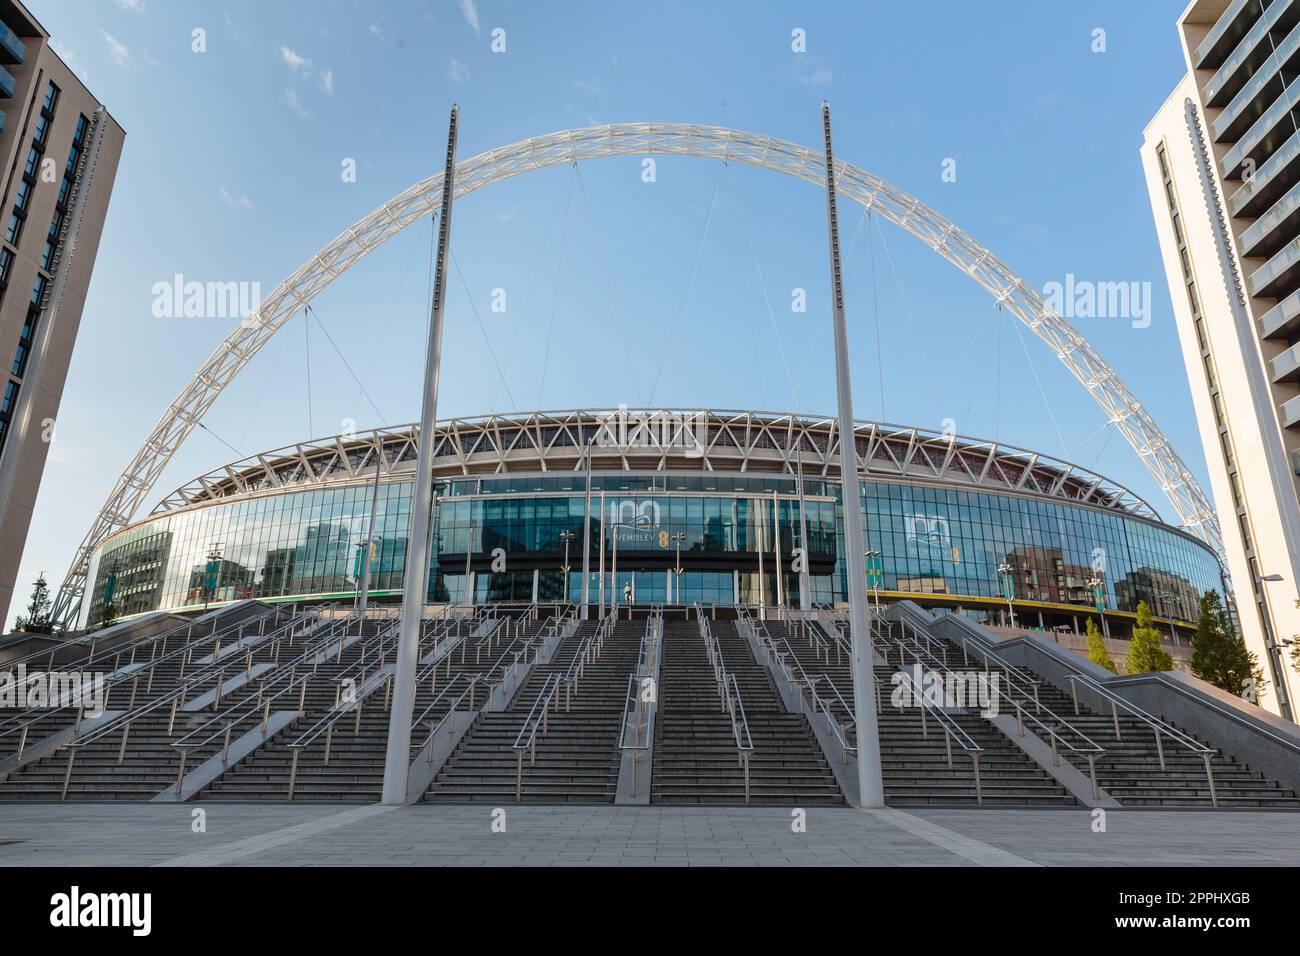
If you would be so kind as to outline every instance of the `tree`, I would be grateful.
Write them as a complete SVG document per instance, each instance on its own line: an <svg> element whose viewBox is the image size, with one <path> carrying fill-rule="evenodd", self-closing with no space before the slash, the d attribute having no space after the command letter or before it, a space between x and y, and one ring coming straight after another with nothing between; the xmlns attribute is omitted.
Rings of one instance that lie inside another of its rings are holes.
<svg viewBox="0 0 1300 956"><path fill-rule="evenodd" d="M52 634L54 629L51 613L52 604L46 580L42 572L34 583L34 590L25 616L20 615L15 620L15 630L29 633Z"/></svg>
<svg viewBox="0 0 1300 956"><path fill-rule="evenodd" d="M1089 617L1086 621L1086 632L1088 655L1090 661L1104 668L1112 673L1117 673L1117 667L1110 655L1105 645L1104 639L1096 623Z"/></svg>
<svg viewBox="0 0 1300 956"><path fill-rule="evenodd" d="M1173 658L1161 645L1161 635L1153 625L1151 611L1145 602L1139 602L1137 608L1137 621L1130 640L1126 664L1126 674L1136 674L1173 670Z"/></svg>
<svg viewBox="0 0 1300 956"><path fill-rule="evenodd" d="M98 623L94 629L101 630L111 626L115 623L119 612L115 602L109 601L102 606Z"/></svg>
<svg viewBox="0 0 1300 956"><path fill-rule="evenodd" d="M1255 654L1250 651L1233 627L1231 617L1223 605L1217 592L1207 591L1201 598L1196 633L1193 639L1191 667L1194 675L1222 689L1255 702L1265 686L1263 671Z"/></svg>

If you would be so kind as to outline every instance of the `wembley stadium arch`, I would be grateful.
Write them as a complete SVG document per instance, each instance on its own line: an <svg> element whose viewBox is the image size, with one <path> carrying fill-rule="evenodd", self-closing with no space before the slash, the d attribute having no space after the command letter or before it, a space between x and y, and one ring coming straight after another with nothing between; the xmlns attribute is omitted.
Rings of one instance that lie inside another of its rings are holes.
<svg viewBox="0 0 1300 956"><path fill-rule="evenodd" d="M345 230L281 283L218 346L167 408L123 471L81 542L56 599L53 618L68 627L76 622L93 552L106 538L126 527L181 444L244 366L292 316L359 261L408 226L433 214L442 200L442 172L412 186ZM851 163L835 160L837 193L904 229L969 276L1045 343L1092 397L1141 458L1187 528L1224 560L1218 520L1203 490L1144 407L1087 340L1047 303L1044 297L983 245L918 199ZM626 123L567 130L527 139L482 153L456 164L454 199L528 171L601 157L675 155L725 160L783 173L825 189L824 155L818 150L768 136L721 127L676 123Z"/></svg>

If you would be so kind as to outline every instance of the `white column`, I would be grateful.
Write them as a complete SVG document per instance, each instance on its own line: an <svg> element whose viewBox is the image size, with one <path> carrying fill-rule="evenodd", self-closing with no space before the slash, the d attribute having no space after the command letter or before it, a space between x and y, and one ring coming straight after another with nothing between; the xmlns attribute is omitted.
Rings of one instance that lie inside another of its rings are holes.
<svg viewBox="0 0 1300 956"><path fill-rule="evenodd" d="M458 107L452 106L446 155L431 318L427 337L421 423L403 583L402 615L391 706L382 800L387 805L406 804L414 696L420 632L426 598L429 567L428 552L433 491L432 463L435 441L438 387L445 302L446 268L455 177Z"/></svg>
<svg viewBox="0 0 1300 956"><path fill-rule="evenodd" d="M867 609L864 540L861 515L846 324L840 255L834 160L832 149L829 104L823 103L822 114L824 133L827 204L831 267L841 484L843 504L854 689L854 705L857 731L859 788L863 807L883 807L884 803L876 708L876 695L872 667L872 651Z"/></svg>

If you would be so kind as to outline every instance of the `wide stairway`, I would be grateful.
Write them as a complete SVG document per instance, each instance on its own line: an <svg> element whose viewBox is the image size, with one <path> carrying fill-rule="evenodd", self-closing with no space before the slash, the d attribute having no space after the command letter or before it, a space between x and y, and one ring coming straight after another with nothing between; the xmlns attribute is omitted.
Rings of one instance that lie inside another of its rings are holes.
<svg viewBox="0 0 1300 956"><path fill-rule="evenodd" d="M0 781L0 800L148 800L175 783L181 766L181 754L172 743L211 722L218 693L222 710L243 711L229 724L232 740L258 725L261 718L255 698L265 678L281 663L309 646L303 634L314 621L303 618L266 629L263 624L277 621L274 611L222 627L211 634L170 643L167 635L140 644L151 646L150 657L140 651L136 665L124 665L111 681L106 708L128 710L126 717L101 732L84 732L76 746L64 747L22 767ZM226 737L224 724L199 733L201 744L187 754L190 769L222 751ZM186 704L210 699L203 708L186 710ZM337 664L320 664L322 676Z"/></svg>
<svg viewBox="0 0 1300 956"><path fill-rule="evenodd" d="M1162 734L1163 770L1153 728L1142 719L1123 710L1096 712L1082 704L1076 709L1072 695L1026 667L1016 667L1017 675L991 661L987 673L996 674L1009 697L1056 732L1063 741L1077 748L1062 747L1062 756L1086 776L1091 772L1086 754L1092 743L1104 751L1094 757L1098 785L1124 807L1213 807L1204 756ZM1209 756L1218 807L1300 809L1300 800L1295 792L1253 770L1229 754L1215 749ZM983 669L983 662L973 648L967 653L960 646L929 633L930 643L910 646L933 665L943 664L955 670ZM1050 745L1050 735L1040 723L1026 719L1025 728ZM1176 731L1203 747L1214 747L1173 724ZM890 624L889 635L898 634L898 624ZM1015 708L1003 701L1004 712ZM1169 725L1163 715L1152 715Z"/></svg>
<svg viewBox="0 0 1300 956"><path fill-rule="evenodd" d="M725 710L697 621L665 623L651 794L652 803L813 805L845 803L838 784L804 716L787 712L767 668L755 661L747 643L729 621L710 624L727 671L734 676L743 707L743 719L753 748L749 758L749 791L747 800L744 770L731 717Z"/></svg>
<svg viewBox="0 0 1300 956"><path fill-rule="evenodd" d="M371 690L353 704L339 703L338 674L328 683L314 683L303 715L202 791L199 798L218 800L279 800L343 802L374 802L381 796L390 719L391 691L388 681L378 677L357 691ZM420 731L437 724L453 705L464 711L483 705L489 671L515 647L527 642L547 624L546 619L524 626L505 616L494 631L481 639L459 631L467 625L454 624L448 633L439 634L438 621L424 621L420 659L431 658L417 670L413 715L417 722L412 737L413 749L423 741ZM395 657L396 635L392 634L384 645L385 662ZM355 672L341 675L356 680Z"/></svg>
<svg viewBox="0 0 1300 956"><path fill-rule="evenodd" d="M919 707L894 707L890 701L896 667L881 664L874 669L880 703L878 721L885 802L892 806L997 806L1078 807L1078 803L1065 788L987 720L972 712L949 712L967 742L978 748L980 786L977 793L973 753L950 739L947 731L932 717L923 718ZM848 645L813 627L803 629L777 622L765 622L779 649L792 655L851 740L855 740L852 717L853 686Z"/></svg>
<svg viewBox="0 0 1300 956"><path fill-rule="evenodd" d="M424 795L424 800L446 802L541 803L613 803L616 794L621 755L618 742L629 676L635 666L645 628L644 621L620 621L601 643L596 636L600 622L587 622L560 643L548 665L536 666L505 711L481 713ZM535 754L514 749L523 730L524 738L536 726ZM542 727L540 695L556 686L551 708ZM594 655L576 677L580 653ZM522 751L522 791L517 790L519 758Z"/></svg>

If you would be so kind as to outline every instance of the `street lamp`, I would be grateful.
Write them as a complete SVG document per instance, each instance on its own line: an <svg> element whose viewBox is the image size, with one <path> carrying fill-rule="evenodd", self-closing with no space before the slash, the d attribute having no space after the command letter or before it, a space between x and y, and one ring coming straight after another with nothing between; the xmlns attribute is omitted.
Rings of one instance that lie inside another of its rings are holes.
<svg viewBox="0 0 1300 956"><path fill-rule="evenodd" d="M1168 590L1162 589L1157 592L1161 598L1162 608L1165 615L1169 620L1171 640L1175 646L1180 646L1176 633L1174 624L1173 615L1170 608L1173 604L1176 597L1175 593Z"/></svg>
<svg viewBox="0 0 1300 956"><path fill-rule="evenodd" d="M214 596L219 579L223 545L218 543L211 546L207 556L207 563L203 581L204 611L207 611L209 603Z"/></svg>
<svg viewBox="0 0 1300 956"><path fill-rule="evenodd" d="M881 551L877 549L873 549L865 551L865 556L867 559L867 567L868 577L871 583L877 614L880 610L879 590L881 574L880 567L878 563L873 567L873 563L872 559L877 559L881 557Z"/></svg>
<svg viewBox="0 0 1300 956"><path fill-rule="evenodd" d="M570 574L569 554L570 542L575 536L574 532L566 530L559 534L564 543L565 554L562 569L564 576L563 591L565 600L568 601L569 572Z"/></svg>
<svg viewBox="0 0 1300 956"><path fill-rule="evenodd" d="M1266 583L1276 583L1284 581L1283 575L1275 574L1257 575L1259 599L1263 604L1261 618L1263 627L1265 646L1269 658L1281 716L1289 720L1294 719L1287 681L1286 665L1282 659L1280 650L1276 636L1273 632L1266 590L1262 585Z"/></svg>
<svg viewBox="0 0 1300 956"><path fill-rule="evenodd" d="M1104 614L1105 604L1104 585L1102 580L1098 574L1086 582L1093 593L1094 605L1101 621L1103 637L1109 638L1108 625Z"/></svg>
<svg viewBox="0 0 1300 956"><path fill-rule="evenodd" d="M998 571L1001 577L1003 593L1007 601L1010 619L1010 625L1014 629L1016 625L1013 606L1014 594L1014 566L1004 561L998 567Z"/></svg>
<svg viewBox="0 0 1300 956"><path fill-rule="evenodd" d="M465 579L464 583L465 593L465 603L467 607L472 605L473 601L470 576L471 574L470 566L472 549L473 537L474 532L478 526L477 522L471 520L468 524L466 546L465 571Z"/></svg>
<svg viewBox="0 0 1300 956"><path fill-rule="evenodd" d="M683 570L681 566L680 557L681 544L685 540L686 536L683 532L677 532L670 536L676 547L676 558L674 584L674 597L675 603L681 604L680 595L680 578Z"/></svg>

